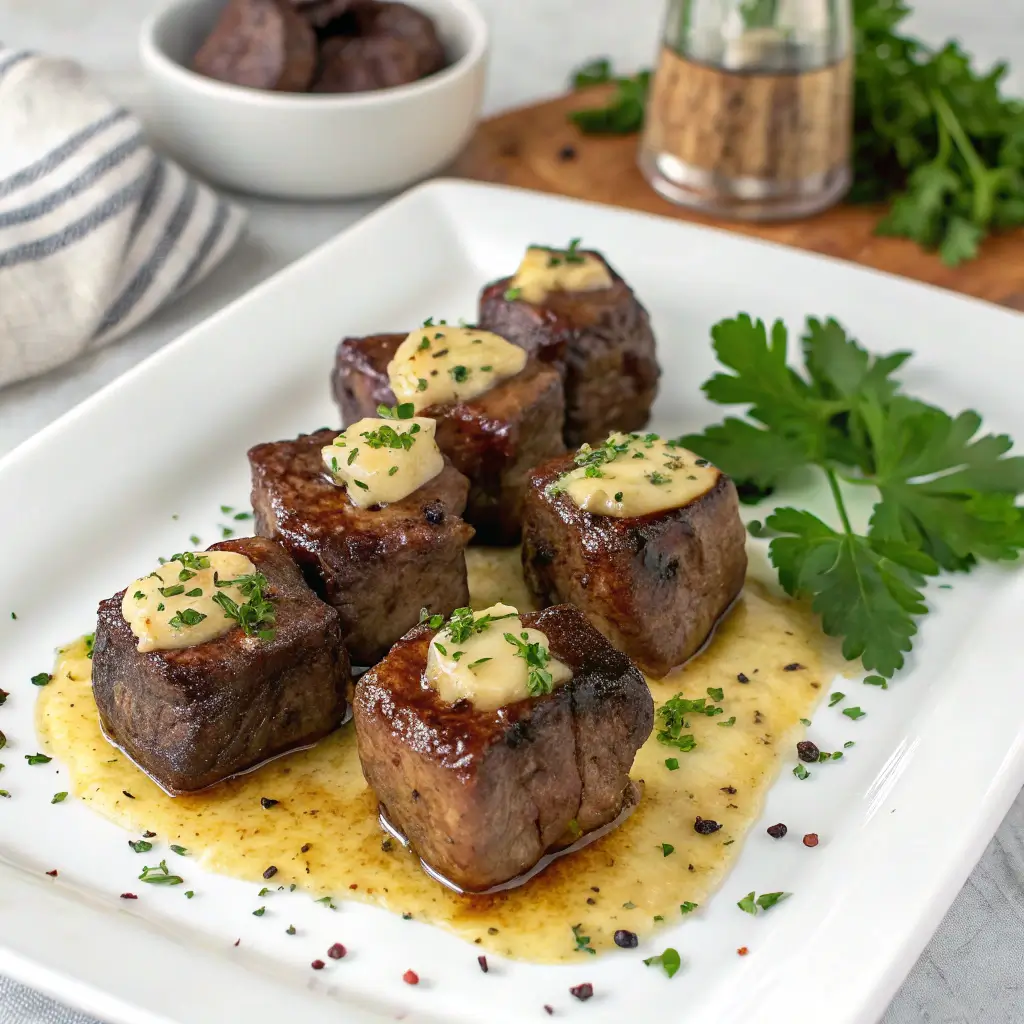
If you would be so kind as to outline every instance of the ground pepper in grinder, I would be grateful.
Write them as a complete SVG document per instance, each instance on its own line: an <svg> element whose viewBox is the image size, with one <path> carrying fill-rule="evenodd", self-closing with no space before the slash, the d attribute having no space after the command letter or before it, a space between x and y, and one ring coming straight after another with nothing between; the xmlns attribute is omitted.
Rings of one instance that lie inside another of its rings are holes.
<svg viewBox="0 0 1024 1024"><path fill-rule="evenodd" d="M670 0L662 50L650 93L639 160L644 175L659 192L674 202L718 215L757 220L805 216L834 204L847 190L851 181L852 90L851 15L849 0Z"/></svg>

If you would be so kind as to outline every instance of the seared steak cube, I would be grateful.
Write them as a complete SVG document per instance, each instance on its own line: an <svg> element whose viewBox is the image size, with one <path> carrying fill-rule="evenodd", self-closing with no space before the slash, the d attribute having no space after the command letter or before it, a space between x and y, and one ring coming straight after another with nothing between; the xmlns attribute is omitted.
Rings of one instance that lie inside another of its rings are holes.
<svg viewBox="0 0 1024 1024"><path fill-rule="evenodd" d="M311 586L339 613L346 646L355 665L372 665L382 657L393 643L418 621L421 606L445 614L468 602L468 592L464 550L474 532L461 518L470 485L450 463L434 478L402 500L385 505L359 509L348 498L345 490L329 480L320 450L332 443L337 431L325 430L292 440L256 445L249 453L253 482L252 500L258 534L280 540L300 566Z"/></svg>
<svg viewBox="0 0 1024 1024"><path fill-rule="evenodd" d="M450 635L426 622L407 634L382 662L358 681L353 714L364 775L380 800L385 817L406 836L426 865L450 884L466 892L482 892L527 874L544 855L567 847L587 833L611 823L637 800L637 790L628 777L635 755L653 726L653 701L645 680L628 658L612 648L575 607L561 606L520 616L523 627L543 632L551 657L571 671L571 678L548 693L482 711L470 698L447 703L425 677L431 640L443 641L453 657ZM490 627L501 631L508 626L499 620Z"/></svg>
<svg viewBox="0 0 1024 1024"><path fill-rule="evenodd" d="M607 508L622 502L626 485L614 483L609 466L594 462L593 450L551 460L533 471L524 507L522 559L527 584L541 605L567 602L578 606L601 633L650 675L661 676L685 661L701 647L743 586L746 571L745 530L739 514L737 493L733 481L687 451L676 449L681 458L697 464L703 490L676 506L633 516L603 514L580 507L566 488L567 472L579 478L589 470L597 476L583 479L586 485L607 485L602 498ZM658 492L669 488L673 476L692 477L688 471L668 469L672 459L650 462L633 458L637 450L651 458L644 445L652 444L654 453L663 448L634 434L630 449L619 456L627 470L648 466Z"/></svg>
<svg viewBox="0 0 1024 1024"><path fill-rule="evenodd" d="M138 640L122 613L123 591L100 603L93 658L93 692L106 735L172 796L204 789L283 753L312 744L344 721L350 670L336 612L313 595L290 557L278 544L263 538L244 538L216 543L208 551L232 551L246 556L267 580L266 597L273 603L275 615L272 634L246 635L240 625L209 641L175 649L138 651Z"/></svg>
<svg viewBox="0 0 1024 1024"><path fill-rule="evenodd" d="M515 287L516 277L503 278L485 287L480 297L479 324L546 360L563 366L565 395L565 443L571 447L601 440L612 430L635 431L647 424L657 390L660 372L655 353L655 341L647 312L624 281L598 252L581 250L558 254L555 249L553 259L571 258L598 261L607 273L608 287L585 290L550 290L546 294L525 292Z"/></svg>
<svg viewBox="0 0 1024 1024"><path fill-rule="evenodd" d="M476 529L478 542L494 544L513 544L520 536L521 508L529 470L545 459L564 450L561 436L564 405L559 375L552 367L530 359L521 373L500 382L474 399L423 408L419 414L437 421L436 443L457 469L469 478L471 484L464 518ZM386 370L406 335L396 334L343 339L338 348L332 386L346 425L366 416L373 416L379 404L391 406L396 402Z"/></svg>

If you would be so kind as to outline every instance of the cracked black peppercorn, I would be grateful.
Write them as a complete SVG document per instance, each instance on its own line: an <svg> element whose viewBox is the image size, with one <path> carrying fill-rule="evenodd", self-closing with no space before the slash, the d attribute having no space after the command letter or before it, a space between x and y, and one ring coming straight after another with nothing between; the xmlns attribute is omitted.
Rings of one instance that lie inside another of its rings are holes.
<svg viewBox="0 0 1024 1024"><path fill-rule="evenodd" d="M424 513L427 521L433 525L439 525L443 523L445 518L445 513L443 508L433 506L427 508Z"/></svg>
<svg viewBox="0 0 1024 1024"><path fill-rule="evenodd" d="M694 829L698 834L707 835L711 834L721 829L722 825L714 820L704 819L698 816L695 821L694 825Z"/></svg>
<svg viewBox="0 0 1024 1024"><path fill-rule="evenodd" d="M807 763L818 763L820 752L818 747L813 741L805 740L797 743L796 747L799 759Z"/></svg>
<svg viewBox="0 0 1024 1024"><path fill-rule="evenodd" d="M569 988L571 995L581 1001L585 1001L593 996L593 987L591 983L583 983Z"/></svg>
<svg viewBox="0 0 1024 1024"><path fill-rule="evenodd" d="M269 809L277 805L280 801L266 797L262 797L260 801L261 805L263 809Z"/></svg>
<svg viewBox="0 0 1024 1024"><path fill-rule="evenodd" d="M635 933L624 929L620 929L615 932L613 937L616 945L622 948L635 948L638 944L638 938Z"/></svg>
<svg viewBox="0 0 1024 1024"><path fill-rule="evenodd" d="M775 839L783 838L787 833L788 830L786 825L782 823L778 823L767 828L768 835Z"/></svg>

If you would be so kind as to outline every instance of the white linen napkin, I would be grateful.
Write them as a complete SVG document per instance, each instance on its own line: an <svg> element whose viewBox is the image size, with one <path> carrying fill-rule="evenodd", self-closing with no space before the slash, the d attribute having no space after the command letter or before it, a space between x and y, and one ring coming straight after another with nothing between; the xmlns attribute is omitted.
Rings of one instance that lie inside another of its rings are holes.
<svg viewBox="0 0 1024 1024"><path fill-rule="evenodd" d="M39 374L126 334L166 302L184 293L220 262L242 232L246 214L147 146L138 118L107 100L80 66L70 61L0 47L0 386Z"/></svg>

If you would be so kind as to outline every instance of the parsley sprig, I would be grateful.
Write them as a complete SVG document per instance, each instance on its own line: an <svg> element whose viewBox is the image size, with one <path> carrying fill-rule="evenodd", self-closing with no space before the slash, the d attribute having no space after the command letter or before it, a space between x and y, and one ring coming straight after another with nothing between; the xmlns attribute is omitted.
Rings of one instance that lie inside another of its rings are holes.
<svg viewBox="0 0 1024 1024"><path fill-rule="evenodd" d="M515 655L523 659L526 663L528 671L527 682L527 693L533 697L549 694L553 691L553 676L547 667L551 661L549 649L540 641L530 642L528 632L522 631L519 637L507 632L503 634L505 640L516 648Z"/></svg>
<svg viewBox="0 0 1024 1024"><path fill-rule="evenodd" d="M246 600L240 604L231 599L223 590L213 595L213 599L222 609L227 616L237 622L247 636L255 635L267 642L273 640L276 631L272 628L276 617L275 607L265 594L269 584L266 577L259 572L225 580L216 579L215 583L218 589L236 585Z"/></svg>
<svg viewBox="0 0 1024 1024"><path fill-rule="evenodd" d="M717 404L748 406L745 419L732 418L682 440L685 446L714 462L735 479L746 498L761 499L796 471L812 465L823 471L836 510L835 526L804 509L777 507L762 525L751 523L752 533L772 537L769 554L787 593L809 597L827 634L843 638L843 656L861 660L866 669L888 679L903 666L926 606L922 589L927 577L946 571L967 571L979 560L1015 560L1024 544L1024 512L1016 503L1024 488L1024 457L1007 455L1013 443L1006 435L980 434L982 417L970 410L954 416L903 393L894 374L910 355L904 351L876 358L865 350L834 320L808 319L802 341L803 373L788 366L788 331L780 321L769 330L743 313L712 328L715 353L730 373L718 373L704 384L705 394ZM868 522L855 529L842 484L875 488L876 500Z"/></svg>

